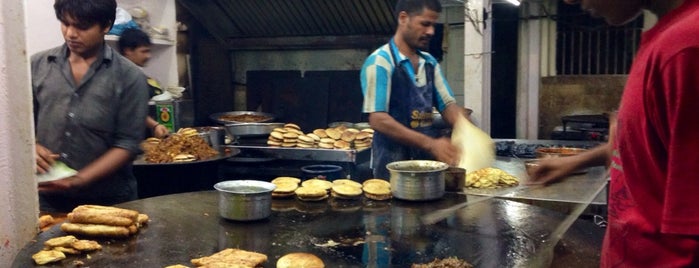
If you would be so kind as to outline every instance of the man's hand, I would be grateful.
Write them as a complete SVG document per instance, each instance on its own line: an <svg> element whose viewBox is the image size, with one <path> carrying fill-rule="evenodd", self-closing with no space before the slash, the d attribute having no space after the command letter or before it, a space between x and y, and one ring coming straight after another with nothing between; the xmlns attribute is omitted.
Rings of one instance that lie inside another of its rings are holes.
<svg viewBox="0 0 699 268"><path fill-rule="evenodd" d="M54 163L56 159L58 159L59 155L52 152L48 149L40 144L35 144L35 159L37 166L36 172L39 174L43 174L47 172L51 167Z"/></svg>
<svg viewBox="0 0 699 268"><path fill-rule="evenodd" d="M77 175L72 176L57 180L38 183L38 192L42 194L47 194L66 193L77 192L81 188L87 185L88 181L81 177Z"/></svg>
<svg viewBox="0 0 699 268"><path fill-rule="evenodd" d="M541 159L535 164L527 167L527 172L529 176L529 180L525 183L530 185L543 184L548 184L559 180L569 175L573 172L574 163L570 161L573 157L556 157L554 158Z"/></svg>
<svg viewBox="0 0 699 268"><path fill-rule="evenodd" d="M434 156L436 160L446 163L451 166L455 166L458 165L460 154L459 150L453 145L451 143L449 139L444 137L433 139L429 142L429 152Z"/></svg>

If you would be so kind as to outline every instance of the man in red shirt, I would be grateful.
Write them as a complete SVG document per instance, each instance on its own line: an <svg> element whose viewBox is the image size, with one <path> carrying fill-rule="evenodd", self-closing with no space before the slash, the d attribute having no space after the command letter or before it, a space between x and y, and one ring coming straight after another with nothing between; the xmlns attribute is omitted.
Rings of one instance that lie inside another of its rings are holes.
<svg viewBox="0 0 699 268"><path fill-rule="evenodd" d="M699 267L699 108L699 4L699 0L566 0L567 3L580 3L581 7L592 14L603 17L612 25L622 24L634 19L644 8L659 16L658 24L643 34L641 43L630 72L620 105L614 134L609 143L584 154L542 162L541 166L530 173L533 181L543 183L557 180L577 169L588 165L610 163L610 174L611 178L608 205L608 225L602 251L601 267Z"/></svg>

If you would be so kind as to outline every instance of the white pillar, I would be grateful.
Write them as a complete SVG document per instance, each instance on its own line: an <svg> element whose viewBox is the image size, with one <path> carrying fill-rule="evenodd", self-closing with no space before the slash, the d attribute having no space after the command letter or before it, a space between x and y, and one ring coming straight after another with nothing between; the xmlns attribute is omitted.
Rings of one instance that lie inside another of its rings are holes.
<svg viewBox="0 0 699 268"><path fill-rule="evenodd" d="M491 0L470 0L465 2L464 14L464 104L473 110L472 121L488 134L490 131L490 100L491 96L490 83L490 72L491 64L490 55L491 45L490 22L487 22L488 27L484 27L484 16L483 11L486 6L489 10Z"/></svg>
<svg viewBox="0 0 699 268"><path fill-rule="evenodd" d="M3 217L0 217L0 263L7 265L11 264L18 251L37 234L38 201L36 183L34 175L34 143L31 92L28 59L26 51L24 13L25 15L24 0L5 0L0 3L0 149L0 188L2 192L0 196L0 206L3 210Z"/></svg>
<svg viewBox="0 0 699 268"><path fill-rule="evenodd" d="M519 48L517 94L517 119L516 134L517 138L528 139L538 139L539 92L541 81L541 71L542 67L541 63L542 39L542 24L541 20L521 20L519 28ZM540 15L539 3L531 3L528 1L523 1L520 7L520 13L523 16L535 16Z"/></svg>

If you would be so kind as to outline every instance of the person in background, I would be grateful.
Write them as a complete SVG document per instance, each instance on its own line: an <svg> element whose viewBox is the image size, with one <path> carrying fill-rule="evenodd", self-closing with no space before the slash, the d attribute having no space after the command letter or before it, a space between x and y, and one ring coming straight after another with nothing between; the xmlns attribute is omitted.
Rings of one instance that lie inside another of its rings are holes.
<svg viewBox="0 0 699 268"><path fill-rule="evenodd" d="M645 9L658 16L657 24L643 34L639 48L632 65L618 111L617 120L613 120L611 140L606 144L590 152L571 158L562 158L543 162L539 170L532 171L531 176L535 182L550 182L562 177L572 169L572 165L582 166L586 164L610 162L610 178L608 208L608 226L602 250L601 267L699 267L699 157L699 126L697 122L699 95L699 0L584 0L580 1L566 0L572 4L579 3L583 10L604 18L612 25L620 25L632 20Z"/></svg>
<svg viewBox="0 0 699 268"><path fill-rule="evenodd" d="M152 44L149 36L144 32L138 29L129 28L124 30L120 36L118 43L120 53L125 57L140 67L144 67L150 58L151 56L151 46ZM170 133L166 126L160 124L149 115L146 119L146 128L151 131L152 136L158 138L164 138ZM156 80L149 77L147 81L149 86L149 94L150 98L163 93L162 88Z"/></svg>
<svg viewBox="0 0 699 268"><path fill-rule="evenodd" d="M139 150L139 144L143 139L143 123L147 115L148 87L144 74L137 66L118 54L115 50L105 44L104 37L113 24L117 5L115 0L55 0L54 7L56 17L61 23L61 31L65 41L63 45L36 54L31 57L31 72L36 143L36 161L38 173L46 173L57 160L77 171L75 175L38 184L40 206L41 212L68 212L78 205L85 204L110 205L137 199L137 183L132 171L132 161Z"/></svg>
<svg viewBox="0 0 699 268"><path fill-rule="evenodd" d="M364 97L363 112L368 113L370 126L376 131L372 146L372 165L375 178L389 179L389 174L385 164L395 161L413 159L434 159L450 164L458 163L459 151L448 138L438 137L438 133L432 126L432 113L435 106L449 124L453 125L458 116L464 116L465 110L457 105L447 82L436 59L425 51L428 47L441 11L440 0L399 0L394 10L398 26L392 39L386 44L374 51L365 61L360 73L361 85Z"/></svg>

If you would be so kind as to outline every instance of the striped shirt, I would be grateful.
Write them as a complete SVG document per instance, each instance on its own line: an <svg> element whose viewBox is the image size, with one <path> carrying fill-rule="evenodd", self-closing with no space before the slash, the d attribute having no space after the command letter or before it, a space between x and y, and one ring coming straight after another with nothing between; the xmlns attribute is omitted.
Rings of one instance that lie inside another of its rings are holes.
<svg viewBox="0 0 699 268"><path fill-rule="evenodd" d="M399 52L392 38L390 42L374 51L365 61L360 74L361 85L364 98L362 111L365 113L380 112L388 112L392 84L391 86L392 77L395 66L391 54L391 50L395 54L400 66L405 69L417 86L423 86L426 84L425 63L434 66L434 86L433 91L437 102L435 106L441 113L447 105L455 102L451 88L450 88L437 60L427 52L417 51L420 55L417 74L414 70L408 58Z"/></svg>

